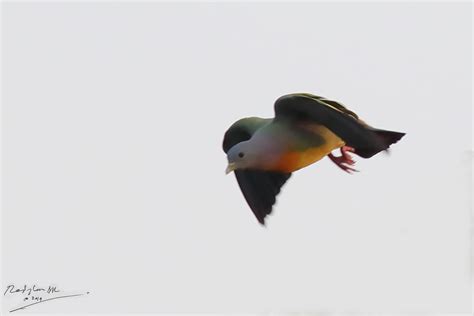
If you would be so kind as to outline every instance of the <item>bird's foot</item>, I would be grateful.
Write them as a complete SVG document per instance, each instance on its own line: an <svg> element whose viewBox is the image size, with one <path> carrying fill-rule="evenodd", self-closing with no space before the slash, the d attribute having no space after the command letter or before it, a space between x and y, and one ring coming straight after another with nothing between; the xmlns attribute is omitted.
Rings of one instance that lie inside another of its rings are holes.
<svg viewBox="0 0 474 316"><path fill-rule="evenodd" d="M359 171L351 167L355 164L355 162L349 152L355 152L354 148L348 146L344 146L340 148L341 154L341 156L335 156L331 153L328 154L328 157L339 167L343 170L349 173L355 172Z"/></svg>

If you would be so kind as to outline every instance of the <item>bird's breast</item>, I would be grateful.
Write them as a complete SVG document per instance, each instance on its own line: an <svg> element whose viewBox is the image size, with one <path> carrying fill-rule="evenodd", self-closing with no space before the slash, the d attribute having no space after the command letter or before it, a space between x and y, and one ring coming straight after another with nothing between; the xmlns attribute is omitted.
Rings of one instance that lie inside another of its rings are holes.
<svg viewBox="0 0 474 316"><path fill-rule="evenodd" d="M274 167L275 171L288 172L292 172L305 167L318 161L327 155L333 150L338 148L344 145L344 141L324 126L315 124L302 125L301 127L306 133L294 136L296 137L286 151L284 151L277 161Z"/></svg>

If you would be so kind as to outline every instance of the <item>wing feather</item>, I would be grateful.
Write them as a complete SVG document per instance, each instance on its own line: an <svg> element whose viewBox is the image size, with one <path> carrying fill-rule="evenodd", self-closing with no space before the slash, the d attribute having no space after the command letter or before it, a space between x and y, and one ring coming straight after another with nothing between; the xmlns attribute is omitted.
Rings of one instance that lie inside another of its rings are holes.
<svg viewBox="0 0 474 316"><path fill-rule="evenodd" d="M338 136L349 146L355 148L355 153L364 158L368 158L377 153L388 148L389 144L385 143L382 138L377 135L377 130L369 126L359 119L357 115L338 102L329 100L322 97L305 94L288 94L277 99L274 106L276 119L289 119L320 124L325 126Z"/></svg>

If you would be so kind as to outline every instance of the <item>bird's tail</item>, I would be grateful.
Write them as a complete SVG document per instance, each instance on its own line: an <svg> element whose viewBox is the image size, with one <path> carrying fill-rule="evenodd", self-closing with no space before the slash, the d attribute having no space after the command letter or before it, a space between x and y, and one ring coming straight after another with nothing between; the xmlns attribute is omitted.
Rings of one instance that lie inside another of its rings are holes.
<svg viewBox="0 0 474 316"><path fill-rule="evenodd" d="M376 143L371 146L360 148L355 148L355 153L360 156L365 158L369 158L383 150L387 150L393 144L399 141L405 134L405 133L383 130L374 128L370 128L376 135L379 140L380 141Z"/></svg>

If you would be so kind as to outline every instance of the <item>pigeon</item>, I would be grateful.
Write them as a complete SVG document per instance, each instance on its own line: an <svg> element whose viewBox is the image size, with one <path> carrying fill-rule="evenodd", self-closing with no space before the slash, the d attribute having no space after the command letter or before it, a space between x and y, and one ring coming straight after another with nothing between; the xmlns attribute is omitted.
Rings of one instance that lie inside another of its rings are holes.
<svg viewBox="0 0 474 316"><path fill-rule="evenodd" d="M382 151L387 151L390 146L401 139L406 133L385 130L371 127L341 103L307 93L295 93L282 96L275 101L274 108L275 118L248 117L236 121L225 133L223 141L223 149L227 156L228 164L226 173L234 172L239 186L249 206L260 224L265 225L265 217L270 214L282 187L294 172L318 161L326 156L340 168L349 173L357 172L351 153L364 158L369 158ZM331 153L338 149L341 153L340 157Z"/></svg>

